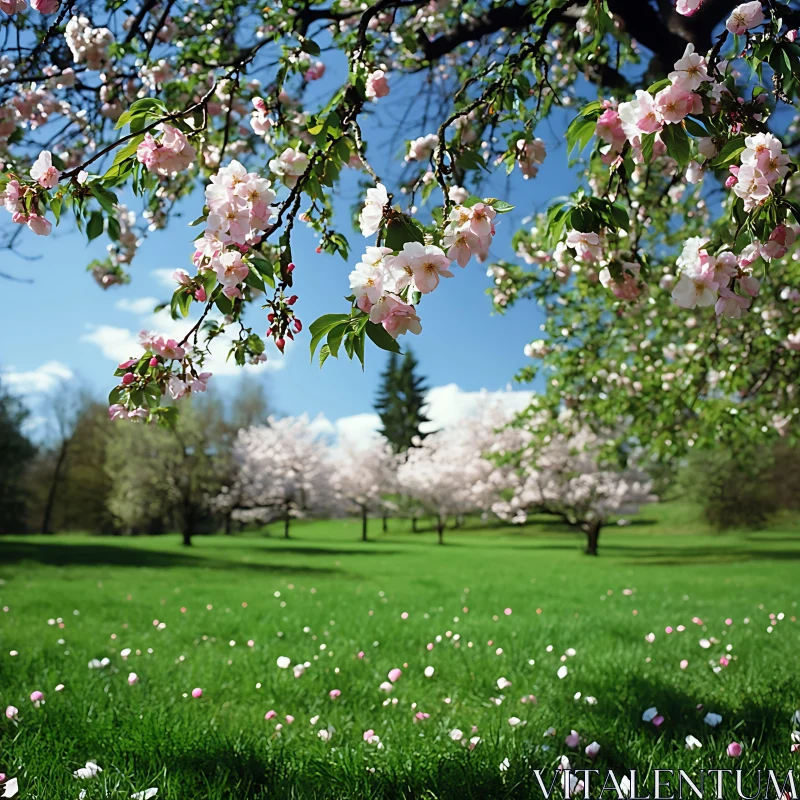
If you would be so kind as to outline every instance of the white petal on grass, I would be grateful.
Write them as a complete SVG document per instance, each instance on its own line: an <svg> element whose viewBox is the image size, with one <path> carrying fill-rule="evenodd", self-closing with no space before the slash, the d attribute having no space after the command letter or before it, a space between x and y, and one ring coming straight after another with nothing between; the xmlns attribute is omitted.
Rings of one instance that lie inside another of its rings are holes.
<svg viewBox="0 0 800 800"><path fill-rule="evenodd" d="M95 762L88 761L84 768L80 768L74 772L75 777L82 779L90 779L96 777L97 774L103 771Z"/></svg>

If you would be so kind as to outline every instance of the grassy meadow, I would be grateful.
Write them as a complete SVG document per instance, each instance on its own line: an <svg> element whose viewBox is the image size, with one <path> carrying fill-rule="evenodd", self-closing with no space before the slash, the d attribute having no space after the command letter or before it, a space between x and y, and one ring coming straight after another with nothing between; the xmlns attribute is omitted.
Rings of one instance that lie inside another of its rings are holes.
<svg viewBox="0 0 800 800"><path fill-rule="evenodd" d="M790 754L793 715L800 705L798 600L800 596L800 527L789 521L760 532L711 533L686 506L669 504L649 508L628 527L603 530L599 559L583 556L581 537L545 517L522 528L480 528L478 522L447 532L441 548L431 531L413 535L404 522L390 520L388 534L373 520L370 543L361 543L359 521L296 523L287 542L276 525L271 535L197 537L193 548L180 547L178 536L119 538L76 536L0 537L0 707L16 707L17 715L0 715L0 772L17 779L22 800L124 798L157 787L157 800L208 800L293 797L384 798L540 797L531 769L552 769L565 754L574 767L625 770L729 768L789 770L800 756ZM72 774L91 760L103 770L83 781ZM738 760L725 754L732 740L744 747ZM642 721L643 712L655 706L659 723ZM709 711L723 718L715 728L703 721ZM601 746L594 761L584 751L593 741ZM581 737L578 748L564 742L573 730ZM43 692L44 703L31 702L32 692ZM686 749L690 734L703 746Z"/></svg>

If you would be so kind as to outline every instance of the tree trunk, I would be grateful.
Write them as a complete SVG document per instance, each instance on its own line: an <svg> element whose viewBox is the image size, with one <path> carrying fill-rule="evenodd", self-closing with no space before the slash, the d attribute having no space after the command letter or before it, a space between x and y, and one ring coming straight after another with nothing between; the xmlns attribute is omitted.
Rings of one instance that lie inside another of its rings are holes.
<svg viewBox="0 0 800 800"><path fill-rule="evenodd" d="M192 546L192 531L190 527L185 527L182 533L183 541L183 546Z"/></svg>
<svg viewBox="0 0 800 800"><path fill-rule="evenodd" d="M224 532L226 536L232 535L232 512L228 512L225 517L225 523Z"/></svg>
<svg viewBox="0 0 800 800"><path fill-rule="evenodd" d="M443 534L446 524L447 520L446 516L443 520L441 516L437 518L437 526L438 542L440 546L444 544Z"/></svg>
<svg viewBox="0 0 800 800"><path fill-rule="evenodd" d="M601 522L590 522L586 528L587 542L585 553L588 555L597 556L598 554L598 543L601 526Z"/></svg>
<svg viewBox="0 0 800 800"><path fill-rule="evenodd" d="M415 516L413 517L412 518L412 531L416 533L418 532L418 521L416 516Z"/></svg>
<svg viewBox="0 0 800 800"><path fill-rule="evenodd" d="M387 515L384 514L382 517L382 532L387 534L388 530L388 519Z"/></svg>
<svg viewBox="0 0 800 800"><path fill-rule="evenodd" d="M68 447L67 441L64 441L59 451L51 483L49 489L45 507L42 525L42 534L51 534L52 517L54 509L56 496L64 463L66 459Z"/></svg>
<svg viewBox="0 0 800 800"><path fill-rule="evenodd" d="M285 511L284 518L284 538L289 540L290 536L290 514L288 506Z"/></svg>
<svg viewBox="0 0 800 800"><path fill-rule="evenodd" d="M368 540L368 517L367 510L366 506L362 506L362 541L367 542Z"/></svg>

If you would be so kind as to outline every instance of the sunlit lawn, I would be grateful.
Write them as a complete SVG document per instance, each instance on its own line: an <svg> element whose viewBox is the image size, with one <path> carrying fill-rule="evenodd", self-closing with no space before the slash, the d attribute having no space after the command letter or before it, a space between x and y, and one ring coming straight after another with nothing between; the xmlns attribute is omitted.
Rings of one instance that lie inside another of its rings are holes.
<svg viewBox="0 0 800 800"><path fill-rule="evenodd" d="M446 546L436 546L434 533L413 534L393 520L386 535L375 520L370 544L360 543L358 522L338 521L297 524L291 541L264 536L198 537L190 550L180 547L177 537L129 538L74 536L1 538L0 546L0 704L20 709L16 722L0 716L0 771L18 778L21 798L54 799L120 797L158 786L158 800L299 797L539 797L531 768L549 769L566 753L575 767L591 765L583 747L596 740L602 748L593 766L603 770L732 767L725 747L735 739L745 747L737 768L787 770L798 761L790 752L791 715L800 707L800 628L795 621L800 582L800 531L789 523L759 533L710 534L683 505L649 508L633 526L603 531L598 560L582 555L580 537L545 519L522 529L470 527L446 532ZM72 774L90 759L104 769L94 779L79 781ZM279 656L310 665L300 678L275 664ZM654 705L665 720L660 727L642 721L643 712ZM379 688L394 667L403 671L389 694ZM563 741L573 728L581 735L580 749L569 749ZM723 716L715 730L702 721L709 710ZM37 689L45 694L45 704L36 709L28 697ZM703 748L688 752L684 738L692 733ZM88 669L89 660L110 658L106 668ZM363 740L371 728L383 746ZM331 728L329 742L317 734Z"/></svg>

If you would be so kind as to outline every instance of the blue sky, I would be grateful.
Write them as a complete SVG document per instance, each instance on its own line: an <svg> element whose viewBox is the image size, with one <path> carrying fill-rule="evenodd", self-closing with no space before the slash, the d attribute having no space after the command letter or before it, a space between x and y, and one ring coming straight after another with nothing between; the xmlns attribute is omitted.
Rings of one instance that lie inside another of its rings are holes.
<svg viewBox="0 0 800 800"><path fill-rule="evenodd" d="M36 261L1 252L2 271L34 280L29 284L0 281L2 298L0 370L14 391L24 394L36 412L40 413L42 392L65 378L82 382L103 398L114 385L114 364L141 351L132 343L141 328L172 331L176 323L152 316L153 301L166 301L172 292L169 274L179 266L191 270L192 239L198 230L185 227L202 210L202 197L198 192L180 207L183 217L174 219L167 230L150 234L134 258L131 284L102 291L85 271L88 262L105 254L105 236L90 244L69 225L62 225L46 240L25 231L19 249ZM450 387L439 391L437 405L443 414L469 404L470 393L506 389L517 369L524 364L523 346L540 333L541 313L534 303L524 302L503 316L492 314L485 266L473 260L420 304L423 334L403 337L400 344L412 346L431 387ZM285 414L324 414L329 421L372 413L372 404L386 355L368 346L366 370L344 358L328 361L322 369L310 362L306 330L284 357L270 349L268 364L250 371L265 381L275 411ZM554 125L545 121L536 133L547 142L548 158L536 179L524 182L516 171L509 180L502 173L483 191L516 204L516 211L502 217L490 256L514 260L509 240L524 218L546 207L551 199L574 188L575 180L566 167L562 114ZM337 256L316 253L314 236L299 225L294 243L296 310L306 326L322 313L346 311L350 265ZM403 141L434 130L433 124L425 128L416 117L417 79L400 79L364 127L373 164L391 189L400 164ZM362 199L355 173L347 176L337 196L338 224L351 241L353 264L367 242L349 222L350 207ZM232 365L223 368L218 358L214 388L224 393L235 392L238 372ZM266 326L253 315L249 318L262 333ZM329 88L327 78L317 89L321 97ZM173 332L187 330L189 323L183 320ZM438 192L433 192L429 204L439 201ZM140 212L134 198L130 207Z"/></svg>

